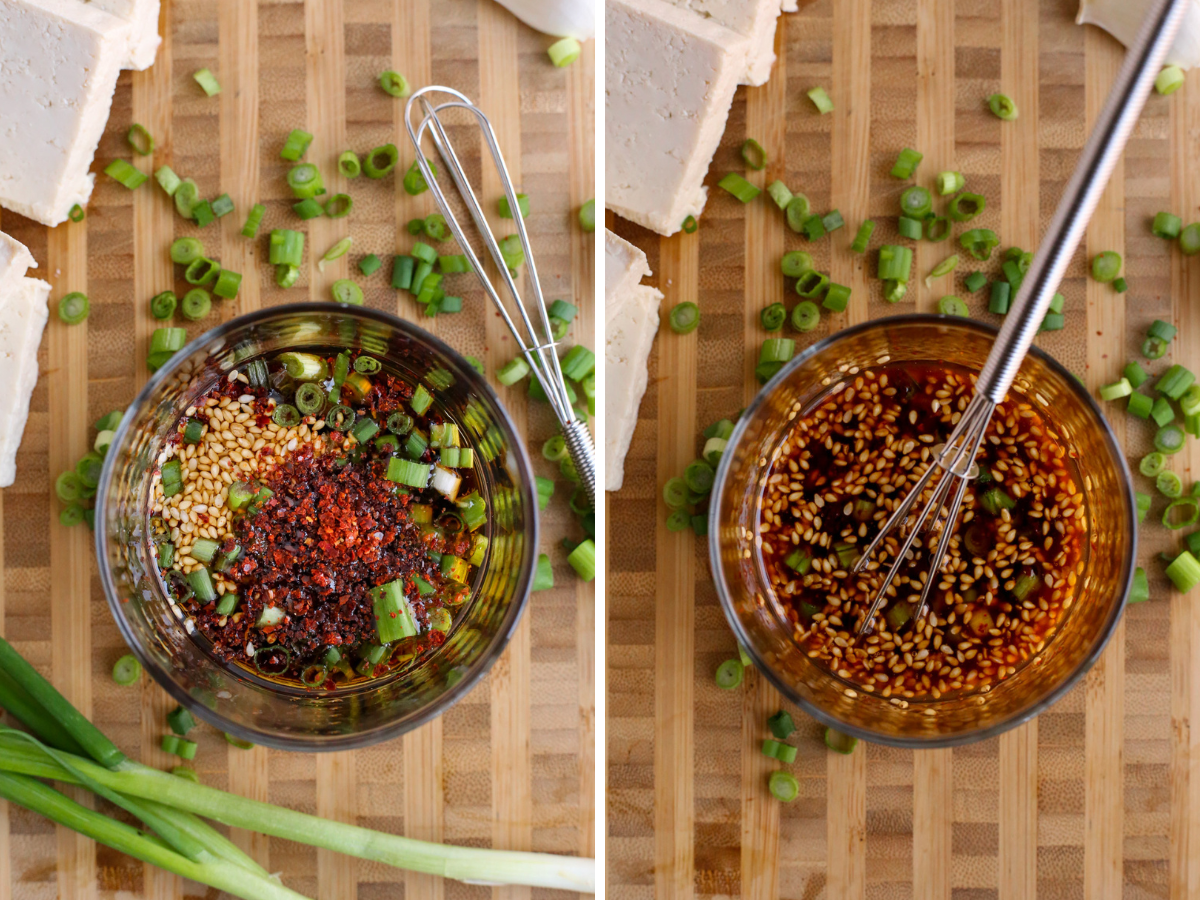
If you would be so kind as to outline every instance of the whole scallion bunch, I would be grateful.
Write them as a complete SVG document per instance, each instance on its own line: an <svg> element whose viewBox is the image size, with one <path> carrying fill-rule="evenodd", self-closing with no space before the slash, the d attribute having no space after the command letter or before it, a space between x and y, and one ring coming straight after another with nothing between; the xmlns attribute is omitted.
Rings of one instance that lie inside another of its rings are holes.
<svg viewBox="0 0 1200 900"><path fill-rule="evenodd" d="M403 868L476 883L519 884L583 892L595 891L595 860L547 854L468 848L415 840L329 820L231 794L131 761L4 640L0 637L0 705L28 728L30 733L0 726L0 796L142 861L249 900L303 900L303 896L287 888L210 825L203 818ZM139 819L144 827L136 828L79 804L39 779L83 786Z"/></svg>

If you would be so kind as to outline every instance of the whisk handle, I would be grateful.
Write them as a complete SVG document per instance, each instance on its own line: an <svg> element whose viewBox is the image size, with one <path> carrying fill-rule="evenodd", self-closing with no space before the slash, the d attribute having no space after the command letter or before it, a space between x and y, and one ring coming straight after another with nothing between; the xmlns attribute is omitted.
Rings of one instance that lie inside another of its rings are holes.
<svg viewBox="0 0 1200 900"><path fill-rule="evenodd" d="M596 470L594 450L590 434L585 423L577 419L562 423L562 432L568 453L575 466L582 486L593 509L596 504Z"/></svg>
<svg viewBox="0 0 1200 900"><path fill-rule="evenodd" d="M1062 197L1047 232L1037 250L1028 273L981 372L976 388L997 405L1002 402L1047 312L1052 299L1071 260L1084 237L1086 229L1145 104L1188 7L1195 0L1159 0L1153 6L1126 58Z"/></svg>

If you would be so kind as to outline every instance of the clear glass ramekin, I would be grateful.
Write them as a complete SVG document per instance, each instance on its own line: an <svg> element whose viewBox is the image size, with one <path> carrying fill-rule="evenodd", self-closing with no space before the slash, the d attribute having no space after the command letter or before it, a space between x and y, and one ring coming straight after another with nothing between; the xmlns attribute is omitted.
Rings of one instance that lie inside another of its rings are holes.
<svg viewBox="0 0 1200 900"><path fill-rule="evenodd" d="M725 614L736 636L758 666L783 695L826 725L871 742L910 747L951 746L988 738L1036 716L1068 691L1097 659L1120 619L1133 572L1136 549L1136 510L1131 477L1123 455L1098 406L1080 381L1044 352L1033 348L1021 368L1013 388L1041 408L1074 453L1085 493L1088 534L1085 568L1072 604L1053 640L1020 670L985 693L899 704L863 691L818 666L792 640L792 629L768 582L757 549L759 504L770 462L795 415L860 368L891 362L948 362L979 371L995 339L996 329L978 322L946 316L912 315L874 321L842 331L812 346L785 366L764 388L743 415L729 441L715 478L709 518L709 550L714 579Z"/></svg>
<svg viewBox="0 0 1200 900"><path fill-rule="evenodd" d="M379 311L327 303L308 303L277 307L236 318L198 337L155 373L127 411L108 452L97 494L95 536L101 580L112 612L126 642L157 682L183 706L223 731L252 742L293 750L329 750L361 747L402 734L443 713L475 685L504 650L526 605L536 562L539 526L533 474L524 442L493 390L465 359L440 340L408 322ZM148 499L152 474L163 443L184 410L232 370L251 359L286 349L336 353L344 349L365 349L415 381L436 366L451 374L454 385L436 393L438 405L476 450L476 477L489 508L487 556L475 575L471 597L443 645L403 671L331 692L314 692L274 682L214 659L188 634L166 600L165 589L150 558ZM507 495L497 515L497 491Z"/></svg>

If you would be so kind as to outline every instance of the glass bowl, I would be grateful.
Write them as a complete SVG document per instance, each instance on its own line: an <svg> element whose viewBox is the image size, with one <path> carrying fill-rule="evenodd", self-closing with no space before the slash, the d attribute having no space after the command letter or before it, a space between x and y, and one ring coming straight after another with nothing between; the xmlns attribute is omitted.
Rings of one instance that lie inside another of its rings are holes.
<svg viewBox="0 0 1200 900"><path fill-rule="evenodd" d="M95 536L100 575L108 602L125 641L156 681L184 707L221 730L254 743L292 750L328 750L360 747L403 734L442 713L473 688L504 650L526 605L534 571L538 542L538 518L532 466L518 431L492 389L460 354L418 327L381 311L326 303L307 303L277 307L236 318L198 337L155 373L127 411L107 454L96 500ZM326 693L274 682L210 656L173 613L150 555L148 503L151 476L163 443L191 402L246 361L286 349L333 353L346 349L365 349L414 382L436 366L449 373L454 384L436 393L436 401L447 420L458 422L466 444L476 448L476 479L492 513L485 526L490 548L474 576L471 595L443 645L406 669ZM497 514L496 497L502 489L510 499Z"/></svg>
<svg viewBox="0 0 1200 900"><path fill-rule="evenodd" d="M1044 352L1032 348L1020 370L1013 388L1042 409L1074 454L1085 496L1087 533L1085 570L1056 636L1013 676L977 693L902 703L868 693L817 665L793 642L792 627L768 582L757 548L759 504L769 464L796 414L862 367L903 362L947 362L979 371L995 339L997 329L971 320L941 316L917 315L877 320L842 331L818 343L791 361L767 384L741 418L728 443L716 475L709 516L709 547L714 579L723 609L740 644L781 693L824 724L867 741L906 747L953 746L987 738L1027 721L1065 694L1098 658L1120 619L1133 572L1136 547L1136 509L1131 478L1123 454L1094 400L1079 380Z"/></svg>

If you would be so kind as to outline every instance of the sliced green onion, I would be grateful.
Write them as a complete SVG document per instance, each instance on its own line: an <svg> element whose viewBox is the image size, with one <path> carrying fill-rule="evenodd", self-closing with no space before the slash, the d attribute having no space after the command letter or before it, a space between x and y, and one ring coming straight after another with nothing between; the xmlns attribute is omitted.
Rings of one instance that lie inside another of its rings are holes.
<svg viewBox="0 0 1200 900"><path fill-rule="evenodd" d="M785 711L781 710L770 717L767 721L768 726L774 736L781 740L787 739L795 730L794 722L791 716Z"/></svg>
<svg viewBox="0 0 1200 900"><path fill-rule="evenodd" d="M815 241L820 239L825 236L826 232L822 217L814 214L808 217L804 222L802 226L802 231L806 236L809 241Z"/></svg>
<svg viewBox="0 0 1200 900"><path fill-rule="evenodd" d="M845 226L845 222L839 210L834 209L821 218L821 222L825 233L831 233Z"/></svg>
<svg viewBox="0 0 1200 900"><path fill-rule="evenodd" d="M1134 390L1127 379L1122 378L1118 381L1101 387L1099 392L1102 400L1109 401L1129 396Z"/></svg>
<svg viewBox="0 0 1200 900"><path fill-rule="evenodd" d="M679 509L685 506L687 498L687 488L683 479L678 477L673 477L666 482L663 489L663 493L664 501L669 509Z"/></svg>
<svg viewBox="0 0 1200 900"><path fill-rule="evenodd" d="M827 726L824 733L824 742L827 748L840 754L847 755L853 752L858 742L855 738Z"/></svg>
<svg viewBox="0 0 1200 900"><path fill-rule="evenodd" d="M112 677L114 682L122 686L129 686L138 682L141 678L142 668L140 661L131 654L125 654L118 659L112 668Z"/></svg>
<svg viewBox="0 0 1200 900"><path fill-rule="evenodd" d="M1200 500L1194 497L1177 497L1165 508L1162 518L1162 524L1172 530L1177 530L1194 525L1200 520Z"/></svg>
<svg viewBox="0 0 1200 900"><path fill-rule="evenodd" d="M128 130L126 136L127 141L135 152L143 156L150 156L155 150L155 140L146 128L140 124L134 123Z"/></svg>
<svg viewBox="0 0 1200 900"><path fill-rule="evenodd" d="M1144 521L1151 506L1152 499L1149 495L1138 492L1135 492L1135 500L1138 514L1137 517L1139 523Z"/></svg>
<svg viewBox="0 0 1200 900"><path fill-rule="evenodd" d="M918 220L922 220L932 213L933 206L932 195L926 188L919 186L914 186L905 190L901 195L900 204L903 215Z"/></svg>
<svg viewBox="0 0 1200 900"><path fill-rule="evenodd" d="M211 296L207 290L198 287L187 291L180 302L179 312L184 318L193 321L198 321L210 315L212 305Z"/></svg>
<svg viewBox="0 0 1200 900"><path fill-rule="evenodd" d="M818 86L809 90L807 94L821 115L828 114L834 110L834 104L823 87Z"/></svg>
<svg viewBox="0 0 1200 900"><path fill-rule="evenodd" d="M319 202L312 198L307 198L294 204L292 208L296 215L303 220L309 220L323 216L325 212L324 208Z"/></svg>
<svg viewBox="0 0 1200 900"><path fill-rule="evenodd" d="M503 386L511 386L530 374L530 368L527 362L521 357L515 357L497 371L497 379Z"/></svg>
<svg viewBox="0 0 1200 900"><path fill-rule="evenodd" d="M780 210L786 210L788 204L793 197L792 193L782 181L776 180L767 186L767 192Z"/></svg>
<svg viewBox="0 0 1200 900"><path fill-rule="evenodd" d="M768 780L768 788L771 795L781 802L793 802L799 794L799 782L792 773L781 770L773 771Z"/></svg>
<svg viewBox="0 0 1200 900"><path fill-rule="evenodd" d="M1181 365L1177 364L1171 366L1159 379L1154 386L1156 390L1170 398L1178 401L1195 380L1195 376L1192 372Z"/></svg>
<svg viewBox="0 0 1200 900"><path fill-rule="evenodd" d="M57 308L59 318L68 325L78 324L87 319L91 305L86 295L80 292L70 292L60 299Z"/></svg>
<svg viewBox="0 0 1200 900"><path fill-rule="evenodd" d="M232 198L226 193L224 193L211 202L212 211L216 217L220 218L233 212L235 208Z"/></svg>
<svg viewBox="0 0 1200 900"><path fill-rule="evenodd" d="M303 157L314 138L312 134L300 129L294 129L288 134L280 153L280 159L291 162L297 162Z"/></svg>
<svg viewBox="0 0 1200 900"><path fill-rule="evenodd" d="M901 237L912 240L921 240L924 227L924 221L904 216L903 216L898 219L897 229Z"/></svg>
<svg viewBox="0 0 1200 900"><path fill-rule="evenodd" d="M698 223L694 215L689 215L684 220L681 226L682 231L687 234L694 234L698 229Z"/></svg>
<svg viewBox="0 0 1200 900"><path fill-rule="evenodd" d="M351 279L338 279L331 286L332 300L337 303L362 306L364 302L364 295L360 286Z"/></svg>
<svg viewBox="0 0 1200 900"><path fill-rule="evenodd" d="M1179 592L1186 593L1200 583L1200 564L1190 552L1185 550L1166 568L1166 574Z"/></svg>
<svg viewBox="0 0 1200 900"><path fill-rule="evenodd" d="M781 272L786 277L798 277L805 272L813 269L813 259L811 255L803 251L791 251L784 254L780 263Z"/></svg>
<svg viewBox="0 0 1200 900"><path fill-rule="evenodd" d="M344 193L333 194L326 202L324 209L324 214L328 217L334 219L342 218L350 214L353 208L354 203L352 197Z"/></svg>
<svg viewBox="0 0 1200 900"><path fill-rule="evenodd" d="M238 291L241 287L241 273L222 269L221 274L217 276L217 283L212 286L212 292L221 298L228 300L234 300L238 295Z"/></svg>
<svg viewBox="0 0 1200 900"><path fill-rule="evenodd" d="M851 251L855 253L862 253L866 252L871 237L875 228L875 223L871 220L866 220L860 225L855 238L851 245Z"/></svg>
<svg viewBox="0 0 1200 900"><path fill-rule="evenodd" d="M791 325L799 332L807 332L816 328L820 321L820 310L816 303L810 300L806 300L797 304L793 309L791 315ZM782 304L779 309L783 309Z"/></svg>
<svg viewBox="0 0 1200 900"><path fill-rule="evenodd" d="M1195 255L1200 252L1200 223L1192 223L1181 230L1179 237L1179 242L1180 250L1184 255L1191 256Z"/></svg>
<svg viewBox="0 0 1200 900"><path fill-rule="evenodd" d="M256 238L263 217L265 213L265 206L262 204L254 204L241 231L242 236L249 238Z"/></svg>
<svg viewBox="0 0 1200 900"><path fill-rule="evenodd" d="M411 256L394 256L391 279L391 285L394 289L407 290L411 288L416 262Z"/></svg>
<svg viewBox="0 0 1200 900"><path fill-rule="evenodd" d="M525 263L524 249L519 234L506 235L499 243L502 256L506 266L511 270L515 270Z"/></svg>
<svg viewBox="0 0 1200 900"><path fill-rule="evenodd" d="M1152 224L1152 233L1158 237L1169 240L1173 240L1179 236L1182 226L1182 220L1175 215L1165 212L1158 212L1155 217Z"/></svg>
<svg viewBox="0 0 1200 900"><path fill-rule="evenodd" d="M998 516L1002 510L1014 508L1015 502L1009 495L997 486L986 491L980 496L981 507L991 515Z"/></svg>
<svg viewBox="0 0 1200 900"><path fill-rule="evenodd" d="M755 370L756 376L761 383L765 383L779 371L785 363L791 360L795 351L795 341L785 338L769 338L764 341L760 349L759 362Z"/></svg>
<svg viewBox="0 0 1200 900"><path fill-rule="evenodd" d="M821 305L824 308L834 312L844 312L848 305L849 300L851 296L851 288L847 286L834 283L829 283L825 297Z"/></svg>
<svg viewBox="0 0 1200 900"><path fill-rule="evenodd" d="M715 673L715 682L718 687L725 690L732 690L736 688L742 683L744 675L744 666L739 659L729 659L719 665Z"/></svg>
<svg viewBox="0 0 1200 900"><path fill-rule="evenodd" d="M1130 395L1128 401L1127 410L1130 414L1142 419L1148 419L1153 409L1154 401L1146 395L1134 392Z"/></svg>
<svg viewBox="0 0 1200 900"><path fill-rule="evenodd" d="M904 147L891 171L892 176L899 179L906 180L912 177L923 158L923 154L909 148Z"/></svg>
<svg viewBox="0 0 1200 900"><path fill-rule="evenodd" d="M678 334L688 334L696 330L700 321L700 313L697 305L689 300L675 305L671 310L669 316L669 323L672 330Z"/></svg>
<svg viewBox="0 0 1200 900"><path fill-rule="evenodd" d="M1181 497L1182 492L1182 482L1178 475L1168 470L1164 470L1156 476L1156 488L1165 496L1172 499Z"/></svg>
<svg viewBox="0 0 1200 900"><path fill-rule="evenodd" d="M1158 426L1162 427L1172 423L1175 418L1175 413L1169 401L1164 397L1159 397L1154 400L1150 416Z"/></svg>
<svg viewBox="0 0 1200 900"><path fill-rule="evenodd" d="M74 223L78 223L83 221L86 215L83 207L78 204L74 204L68 214L68 218Z"/></svg>
<svg viewBox="0 0 1200 900"><path fill-rule="evenodd" d="M324 192L325 189L320 171L316 165L311 163L301 163L291 168L288 172L286 178L287 183L297 199L312 199Z"/></svg>
<svg viewBox="0 0 1200 900"><path fill-rule="evenodd" d="M1186 438L1185 434L1178 426L1168 425L1161 428L1156 432L1153 443L1157 451L1167 454L1173 454L1178 452L1183 448Z"/></svg>
<svg viewBox="0 0 1200 900"><path fill-rule="evenodd" d="M933 281L946 275L954 271L958 264L960 258L956 255L952 255L937 264L926 278L925 281L927 287L931 287Z"/></svg>
<svg viewBox="0 0 1200 900"><path fill-rule="evenodd" d="M204 257L200 257L193 260L187 265L184 276L186 282L193 285L205 285L215 280L221 271L221 267L218 262Z"/></svg>
<svg viewBox="0 0 1200 900"><path fill-rule="evenodd" d="M380 86L385 92L394 97L400 98L408 96L412 91L405 77L394 71L390 70L386 70L380 74L379 79Z"/></svg>
<svg viewBox="0 0 1200 900"><path fill-rule="evenodd" d="M1139 463L1139 470L1141 474L1147 477L1155 477L1165 469L1166 461L1164 454L1160 452L1151 452L1143 457Z"/></svg>
<svg viewBox="0 0 1200 900"><path fill-rule="evenodd" d="M1149 598L1149 588L1147 575L1142 567L1137 567L1134 572L1127 600L1127 603L1135 603L1147 601Z"/></svg>
<svg viewBox="0 0 1200 900"><path fill-rule="evenodd" d="M964 278L964 285L969 292L973 293L977 292L987 285L988 281L988 277L982 272L973 272Z"/></svg>
<svg viewBox="0 0 1200 900"><path fill-rule="evenodd" d="M827 275L810 270L803 273L796 281L795 290L801 297L814 298L820 297L830 283Z"/></svg>
<svg viewBox="0 0 1200 900"><path fill-rule="evenodd" d="M743 160L749 168L759 171L766 167L768 160L766 152L762 146L754 139L748 139L742 143L740 152Z"/></svg>
<svg viewBox="0 0 1200 900"><path fill-rule="evenodd" d="M749 202L760 194L761 190L736 173L730 172L719 181L718 185L743 203Z"/></svg>
<svg viewBox="0 0 1200 900"><path fill-rule="evenodd" d="M402 184L405 192L412 196L416 196L426 191L428 186L417 160L414 160L404 178ZM437 166L431 160L428 164L432 175L436 178L438 174ZM370 156L365 166L366 170L370 176ZM391 145L385 145L394 151L396 149ZM381 151L386 148L376 148Z"/></svg>
<svg viewBox="0 0 1200 900"><path fill-rule="evenodd" d="M885 302L894 303L898 303L906 296L907 290L907 286L905 282L894 280L889 280L883 282L883 294Z"/></svg>
<svg viewBox="0 0 1200 900"><path fill-rule="evenodd" d="M270 233L269 252L269 262L274 265L283 265L300 266L302 262L305 237L304 233L285 229L275 229Z"/></svg>
<svg viewBox="0 0 1200 900"><path fill-rule="evenodd" d="M160 186L167 195L173 197L179 187L183 182L169 166L162 166L155 171L154 176Z"/></svg>
<svg viewBox="0 0 1200 900"><path fill-rule="evenodd" d="M925 220L925 236L926 240L936 243L946 240L951 234L952 230L952 226L948 218L941 216L933 215Z"/></svg>
<svg viewBox="0 0 1200 900"><path fill-rule="evenodd" d="M969 317L969 312L968 307L960 298L950 295L941 298L938 303L938 312L944 315L949 315L963 317Z"/></svg>
<svg viewBox="0 0 1200 900"><path fill-rule="evenodd" d="M174 192L173 197L177 212L186 219L193 219L196 206L200 201L197 187L193 179L184 179L177 186Z"/></svg>
<svg viewBox="0 0 1200 900"><path fill-rule="evenodd" d="M811 205L806 195L798 193L793 195L785 212L787 225L794 232L802 234L806 220L810 217Z"/></svg>
<svg viewBox="0 0 1200 900"><path fill-rule="evenodd" d="M956 193L965 187L965 178L961 173L954 171L939 172L937 179L939 193L943 196L948 196Z"/></svg>
<svg viewBox="0 0 1200 900"><path fill-rule="evenodd" d="M1160 95L1167 96L1173 93L1183 86L1186 80L1183 70L1178 65L1168 65L1161 70L1155 81L1155 88Z"/></svg>
<svg viewBox="0 0 1200 900"><path fill-rule="evenodd" d="M907 283L910 277L913 255L912 250L906 247L890 245L884 245L879 250L878 277L882 280L892 280Z"/></svg>
<svg viewBox="0 0 1200 900"><path fill-rule="evenodd" d="M203 228L210 224L216 218L211 203L207 200L200 200L193 209L193 218L199 227Z"/></svg>
<svg viewBox="0 0 1200 900"><path fill-rule="evenodd" d="M372 253L362 258L358 264L358 268L363 275L368 277L378 271L382 266L382 262L378 256Z"/></svg>
<svg viewBox="0 0 1200 900"><path fill-rule="evenodd" d="M596 572L595 545L593 540L588 539L583 541L568 555L567 560L581 580L587 582L594 580Z"/></svg>
<svg viewBox="0 0 1200 900"><path fill-rule="evenodd" d="M501 218L511 219L514 218L512 212L507 196L502 196L497 202L498 213ZM516 193L519 211L522 218L528 218L531 209L528 196L523 193ZM446 238L436 238L443 241ZM428 225L428 217L425 221ZM426 226L426 234L429 230Z"/></svg>
<svg viewBox="0 0 1200 900"><path fill-rule="evenodd" d="M983 261L990 259L993 248L999 245L999 239L995 232L989 229L971 229L960 236L960 244L965 249L976 259Z"/></svg>
<svg viewBox="0 0 1200 900"><path fill-rule="evenodd" d="M987 101L989 108L994 115L1003 120L1010 121L1018 118L1018 110L1013 100L1004 94L997 93L990 96Z"/></svg>
<svg viewBox="0 0 1200 900"><path fill-rule="evenodd" d="M276 273L275 280L278 285L283 288L289 288L295 285L299 279L300 272L298 267L290 264L281 264L276 266Z"/></svg>
<svg viewBox="0 0 1200 900"><path fill-rule="evenodd" d="M1138 388L1148 380L1149 376L1144 370L1140 364L1135 361L1132 361L1124 367L1123 374L1134 389Z"/></svg>
<svg viewBox="0 0 1200 900"><path fill-rule="evenodd" d="M582 231L590 233L595 231L595 199L589 199L579 209L578 217Z"/></svg>
<svg viewBox="0 0 1200 900"><path fill-rule="evenodd" d="M130 190L136 189L147 180L148 176L137 169L128 162L121 159L115 159L105 168L104 172Z"/></svg>
<svg viewBox="0 0 1200 900"><path fill-rule="evenodd" d="M1092 275L1095 280L1102 283L1110 283L1119 275L1122 263L1122 257L1114 251L1103 251L1095 256L1092 261Z"/></svg>
<svg viewBox="0 0 1200 900"><path fill-rule="evenodd" d="M199 86L200 86L207 96L212 97L221 92L221 88L219 83L208 68L203 68L193 73L193 78Z"/></svg>
<svg viewBox="0 0 1200 900"><path fill-rule="evenodd" d="M582 46L578 40L572 37L565 37L555 42L547 49L547 53L553 65L560 68L569 65L579 58L582 52Z"/></svg>
<svg viewBox="0 0 1200 900"><path fill-rule="evenodd" d="M962 193L952 199L949 206L949 217L956 222L966 222L975 218L986 209L986 198L978 194Z"/></svg>

